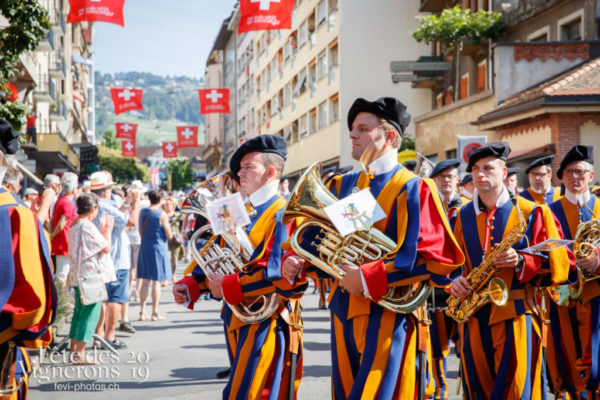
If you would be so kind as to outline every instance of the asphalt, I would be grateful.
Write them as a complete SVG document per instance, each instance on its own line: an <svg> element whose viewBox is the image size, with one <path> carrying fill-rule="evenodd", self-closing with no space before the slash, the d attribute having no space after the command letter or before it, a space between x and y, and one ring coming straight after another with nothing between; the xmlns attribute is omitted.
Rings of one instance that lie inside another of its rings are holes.
<svg viewBox="0 0 600 400"><path fill-rule="evenodd" d="M29 400L106 399L109 395L111 400L124 399L220 399L227 380L215 377L218 372L228 368L228 362L222 323L219 316L220 303L212 300L198 300L195 310L191 311L174 303L170 286L162 288L160 312L166 319L161 321L136 321L139 314L139 303L131 303L130 315L136 331L135 335L118 332L117 337L126 343L128 347L111 356L106 350L98 353L103 363L97 366L74 366L64 362L61 354L46 355L40 364L39 358L34 357L35 370L30 380ZM318 310L318 297L310 287L302 300L304 324L304 361L303 376L298 395L298 399L331 399L330 321L329 310ZM456 394L457 359L451 355L448 360L450 399L460 399ZM67 325L58 334L59 339L69 332Z"/></svg>

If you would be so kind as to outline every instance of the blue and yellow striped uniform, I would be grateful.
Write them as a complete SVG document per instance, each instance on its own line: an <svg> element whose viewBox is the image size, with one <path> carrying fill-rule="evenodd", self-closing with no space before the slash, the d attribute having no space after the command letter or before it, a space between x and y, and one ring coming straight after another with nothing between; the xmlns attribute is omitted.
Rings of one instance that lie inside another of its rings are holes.
<svg viewBox="0 0 600 400"><path fill-rule="evenodd" d="M566 281L573 256L563 247L548 252L531 255L521 252L524 262L520 273L511 268L503 268L495 275L504 281L509 289L509 297L505 306L497 306L491 303L482 307L465 324L459 324L461 365L463 373L463 388L466 399L539 399L545 396L545 377L542 371L542 340L539 321L535 313L534 288L542 279L557 283ZM485 205L477 212L475 208L481 201L473 201L460 208L454 230L455 236L466 256L464 275L477 268L492 248L500 243L511 230L519 225L520 220L513 202L507 201L492 210L485 210ZM517 250L542 242L549 238L558 238L560 234L549 209L517 196L517 203L527 223L526 234L512 247ZM508 198L506 188L504 194Z"/></svg>
<svg viewBox="0 0 600 400"><path fill-rule="evenodd" d="M600 305L600 280L592 280L584 285L581 298L574 306L569 308L558 306L552 301L549 306L550 328L548 337L547 360L547 366L553 389L557 392L568 392L572 398L594 398L591 394L598 391L598 386L600 379ZM579 224L590 220L594 217L592 213L600 217L600 200L593 194L584 206L571 203L565 196L551 204L550 208L561 224L565 239L573 239Z"/></svg>
<svg viewBox="0 0 600 400"><path fill-rule="evenodd" d="M19 391L14 393L12 397L16 399L27 394L27 376L30 370L29 359L25 348L37 348L48 345L51 340L51 333L48 328L53 322L56 316L58 301L57 292L54 284L48 237L40 222L18 197L5 189L0 187L0 251L0 324L0 343L15 341L17 345L17 365L14 384L22 375L24 384Z"/></svg>
<svg viewBox="0 0 600 400"><path fill-rule="evenodd" d="M545 205L543 204L549 205L554 202L558 200L561 196L560 195L560 189L553 187L551 187L549 191L544 194L540 194L536 192L531 188L526 189L519 193L519 197L520 196L539 205Z"/></svg>
<svg viewBox="0 0 600 400"><path fill-rule="evenodd" d="M360 267L371 298L377 300L386 294L389 288L426 280L436 285L444 286L450 283L448 276L463 263L464 258L453 237L434 183L429 179L420 179L398 164L391 171L369 178L364 172L347 174L333 179L330 185L332 192L340 199L352 194L353 188L363 189L368 188L386 214L384 219L375 223L374 227L396 242L398 247L383 259ZM329 307L331 312L332 362L332 391L334 399L355 399L374 396L383 399L414 398L419 384L416 359L417 353L417 319L411 314L394 313L363 297L354 296L341 290L336 280L332 287L329 299ZM301 245L310 251L315 251L310 245L314 231L308 230L303 236Z"/></svg>

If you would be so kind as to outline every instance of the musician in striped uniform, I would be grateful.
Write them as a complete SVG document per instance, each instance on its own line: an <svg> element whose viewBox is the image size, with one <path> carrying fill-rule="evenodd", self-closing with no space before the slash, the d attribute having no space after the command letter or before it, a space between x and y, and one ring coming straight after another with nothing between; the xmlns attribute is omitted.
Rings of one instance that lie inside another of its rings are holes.
<svg viewBox="0 0 600 400"><path fill-rule="evenodd" d="M551 166L555 156L551 155L535 159L525 171L528 176L530 187L519 194L526 199L534 202L539 205L545 204L549 205L560 198L560 190L552 186L552 170Z"/></svg>
<svg viewBox="0 0 600 400"><path fill-rule="evenodd" d="M244 228L255 250L249 262L245 264L244 272L226 275L209 275L206 284L215 298L224 298L225 302L221 315L227 330L228 349L232 368L231 375L223 394L224 399L247 398L288 398L291 386L293 394L297 391L302 373L302 344L298 327L301 323L297 310L297 302L289 300L301 297L307 284L292 285L281 277L282 246L287 240L287 229L281 222L282 210L286 202L278 193L278 186L287 152L287 145L281 137L276 135L260 135L242 144L230 159L230 171L239 177L241 191L246 194L254 212L249 215L251 223ZM257 296L277 294L280 305L272 315L260 322L246 323L233 313L230 308L244 304L249 306ZM198 282L191 277L181 282L187 285L192 302L199 296ZM295 371L294 380L290 382L291 370ZM292 370L292 360L295 364Z"/></svg>
<svg viewBox="0 0 600 400"><path fill-rule="evenodd" d="M562 283L567 279L570 262L569 253L564 247L541 253L531 254L521 251L529 246L560 236L552 215L547 207L540 207L510 192L503 182L507 174L505 162L510 150L506 142L489 144L476 150L469 159L467 171L472 172L475 191L473 200L459 210L454 229L455 236L466 256L463 276L455 280L450 286L450 294L464 300L473 288L465 277L477 268L487 276L495 276L505 281L508 291L508 298L505 305L486 304L472 314L466 323L459 324L460 344L460 356L465 397L469 399L540 399L545 391L545 378L542 372L542 343L539 320L534 299L534 288L542 277L554 283ZM489 255L496 246L509 247L491 260ZM513 232L515 228L524 230L522 236Z"/></svg>
<svg viewBox="0 0 600 400"><path fill-rule="evenodd" d="M50 343L51 335L49 328L56 316L58 301L57 293L53 280L53 269L50 257L50 249L48 237L36 215L29 209L17 195L10 192L4 187L0 187L0 274L0 379L0 391L10 399L21 399L26 397L29 374L32 368L26 348L37 349ZM13 153L18 148L9 138L14 137L18 142L18 133L14 136L9 132L14 132L6 120L0 118L0 179L7 169L17 170L6 158L5 153Z"/></svg>
<svg viewBox="0 0 600 400"><path fill-rule="evenodd" d="M373 149L373 154L366 162L369 172L354 172L333 179L330 184L333 194L340 199L350 195L354 189L368 189L386 214L385 218L375 223L374 227L397 243L397 248L384 258L358 266L340 265L346 274L342 280L335 280L330 294L332 358L332 391L334 399L356 399L376 396L380 399L394 399L415 398L421 379L424 363L417 363L417 353L424 355L427 349L427 329L421 314L420 323L413 314L396 313L376 304L391 288L425 280L432 284L443 286L449 283L448 275L461 265L465 259L455 242L434 182L429 179L420 179L397 162L397 150L410 118L405 105L395 98L385 97L372 102L361 98L357 99L350 108L347 119L352 145L352 157L358 161ZM304 261L289 251L283 263L284 276L301 280L304 274ZM312 232L307 231L302 238L301 246L314 253Z"/></svg>
<svg viewBox="0 0 600 400"><path fill-rule="evenodd" d="M568 392L573 399L593 398L598 393L600 358L600 280L591 280L583 285L581 297L571 308L559 306L552 301L549 305L550 328L547 352L547 364L553 392ZM565 195L550 205L552 211L561 224L565 239L573 239L579 225L600 216L600 199L590 194L589 187L594 178L593 165L593 146L576 145L564 157L556 174L565 186ZM598 248L594 248L589 256L577 260L577 266L581 269L593 274L599 274Z"/></svg>

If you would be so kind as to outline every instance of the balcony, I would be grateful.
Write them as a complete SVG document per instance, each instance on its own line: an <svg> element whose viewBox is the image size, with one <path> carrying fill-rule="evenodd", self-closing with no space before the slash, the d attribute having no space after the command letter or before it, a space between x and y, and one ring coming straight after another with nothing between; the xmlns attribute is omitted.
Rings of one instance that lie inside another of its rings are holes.
<svg viewBox="0 0 600 400"><path fill-rule="evenodd" d="M66 19L64 15L60 14L55 14L51 20L52 26L52 30L54 30L57 34L61 35L66 33Z"/></svg>
<svg viewBox="0 0 600 400"><path fill-rule="evenodd" d="M444 56L420 56L417 61L394 61L391 63L392 79L393 83L406 82L412 82L412 88L436 88L443 84L444 74L452 68L451 63L444 61Z"/></svg>
<svg viewBox="0 0 600 400"><path fill-rule="evenodd" d="M51 103L55 101L55 87L54 83L51 78L47 75L39 75L39 82L33 93L33 97L36 102L41 103Z"/></svg>
<svg viewBox="0 0 600 400"><path fill-rule="evenodd" d="M65 79L67 75L66 72L66 64L62 55L63 54L51 53L49 64L49 74L52 78L61 79Z"/></svg>
<svg viewBox="0 0 600 400"><path fill-rule="evenodd" d="M46 35L42 38L36 50L39 52L50 52L54 50L55 46L54 36L54 32L51 28Z"/></svg>
<svg viewBox="0 0 600 400"><path fill-rule="evenodd" d="M66 105L61 100L60 102L56 102L51 105L50 108L50 120L54 122L61 123L66 122L67 118L67 112Z"/></svg>
<svg viewBox="0 0 600 400"><path fill-rule="evenodd" d="M43 169L49 171L56 169L67 169L78 174L80 166L80 161L78 153L74 149L61 134L56 132L47 124L38 123L36 127L38 131L37 136L37 147L31 146L22 146L29 158L35 160L38 165L43 165Z"/></svg>

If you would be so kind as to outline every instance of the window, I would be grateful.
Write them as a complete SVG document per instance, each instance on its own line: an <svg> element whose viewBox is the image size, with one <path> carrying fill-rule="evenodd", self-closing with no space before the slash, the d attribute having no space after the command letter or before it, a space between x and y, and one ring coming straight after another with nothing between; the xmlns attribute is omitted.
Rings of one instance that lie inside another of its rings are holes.
<svg viewBox="0 0 600 400"><path fill-rule="evenodd" d="M487 82L487 60L484 60L478 64L477 69L477 93L482 92L486 90Z"/></svg>
<svg viewBox="0 0 600 400"><path fill-rule="evenodd" d="M559 39L562 41L569 41L582 40L583 36L583 28L582 24L583 18L583 8L558 20L558 27Z"/></svg>
<svg viewBox="0 0 600 400"><path fill-rule="evenodd" d="M326 19L326 0L321 0L318 4L316 10L317 22L317 26L320 26Z"/></svg>
<svg viewBox="0 0 600 400"><path fill-rule="evenodd" d="M305 20L300 27L298 33L298 48L300 48L307 42L308 36L308 20Z"/></svg>
<svg viewBox="0 0 600 400"><path fill-rule="evenodd" d="M316 60L312 60L309 66L308 78L310 87L311 95L312 98L315 95L316 91Z"/></svg>
<svg viewBox="0 0 600 400"><path fill-rule="evenodd" d="M561 26L561 41L569 41L580 40L582 39L580 31L581 31L581 20L577 20Z"/></svg>
<svg viewBox="0 0 600 400"><path fill-rule="evenodd" d="M318 114L317 112L318 118L318 128L319 130L324 128L328 125L327 114L327 101L324 101L318 105Z"/></svg>
<svg viewBox="0 0 600 400"><path fill-rule="evenodd" d="M334 45L330 47L329 53L329 84L332 84L334 82L338 64L338 46L336 42Z"/></svg>
<svg viewBox="0 0 600 400"><path fill-rule="evenodd" d="M306 82L307 74L306 69L300 73L295 86L294 85L293 94L298 96L302 94L306 91Z"/></svg>
<svg viewBox="0 0 600 400"><path fill-rule="evenodd" d="M545 42L549 40L550 33L550 29L549 25L535 31L528 35L527 36L527 41L532 42Z"/></svg>
<svg viewBox="0 0 600 400"><path fill-rule="evenodd" d="M317 80L321 79L326 75L327 71L327 55L325 50L318 55L317 62Z"/></svg>
<svg viewBox="0 0 600 400"><path fill-rule="evenodd" d="M339 97L337 94L331 98L329 102L329 123L333 123L339 120Z"/></svg>
<svg viewBox="0 0 600 400"><path fill-rule="evenodd" d="M313 133L316 132L317 128L317 112L316 107L309 112L309 133Z"/></svg>
<svg viewBox="0 0 600 400"><path fill-rule="evenodd" d="M452 150L448 150L444 153L446 153L446 159L450 159L458 157L457 156L457 149L450 149Z"/></svg>
<svg viewBox="0 0 600 400"><path fill-rule="evenodd" d="M276 94L273 98L271 102L271 115L275 115L279 110L279 96Z"/></svg>
<svg viewBox="0 0 600 400"><path fill-rule="evenodd" d="M308 128L308 114L304 114L306 115L301 116L299 120L299 134L300 138L306 137L309 133Z"/></svg>
<svg viewBox="0 0 600 400"><path fill-rule="evenodd" d="M461 99L465 99L469 94L469 74L467 73L462 76L460 82L460 89L459 98Z"/></svg>
<svg viewBox="0 0 600 400"><path fill-rule="evenodd" d="M291 82L288 82L285 86L283 92L283 107L287 107L290 104L291 100L292 86Z"/></svg>

